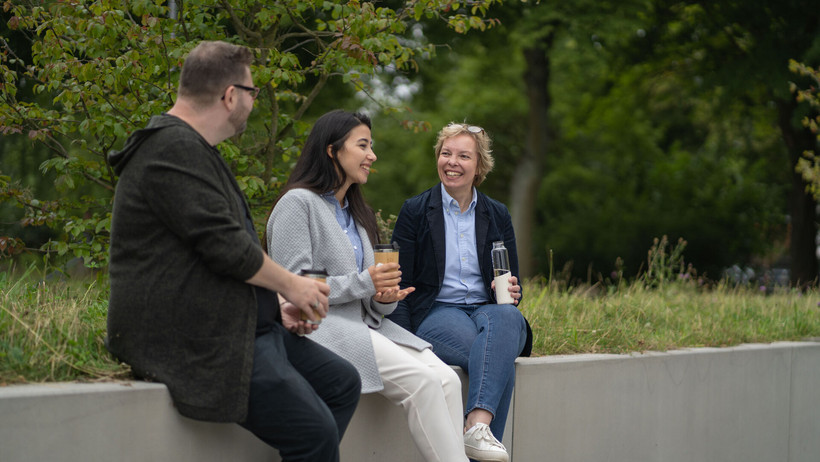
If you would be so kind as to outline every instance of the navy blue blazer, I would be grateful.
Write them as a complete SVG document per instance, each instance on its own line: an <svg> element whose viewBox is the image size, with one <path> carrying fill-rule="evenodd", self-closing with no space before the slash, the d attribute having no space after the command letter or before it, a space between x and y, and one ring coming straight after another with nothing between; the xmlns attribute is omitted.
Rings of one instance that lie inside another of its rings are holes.
<svg viewBox="0 0 820 462"><path fill-rule="evenodd" d="M392 242L398 243L400 252L399 261L402 273L401 288L415 286L415 291L399 303L394 312L386 317L414 333L427 315L442 287L445 267L445 227L442 206L441 183L404 202L394 227ZM475 212L476 243L480 269L486 292L491 300L495 300L494 291L490 288L493 278L491 252L493 242L503 240L509 254L512 275L518 276L518 263L515 237L510 215L505 205L478 191ZM532 344L532 332L527 321L527 342L520 356L530 356Z"/></svg>

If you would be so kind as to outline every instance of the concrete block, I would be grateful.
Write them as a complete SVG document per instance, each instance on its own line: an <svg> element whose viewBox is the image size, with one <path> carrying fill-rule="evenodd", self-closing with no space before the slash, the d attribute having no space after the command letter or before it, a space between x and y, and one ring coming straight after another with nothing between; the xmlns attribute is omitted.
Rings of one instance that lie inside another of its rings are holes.
<svg viewBox="0 0 820 462"><path fill-rule="evenodd" d="M790 440L792 369L796 344L783 343L763 346L743 346L731 348L707 348L632 355L578 355L562 358L539 358L518 360L514 433L515 460L519 462L544 460L571 461L677 461L767 462L789 460ZM811 428L820 418L816 392L818 383L815 372L800 380L807 385L814 379L815 395L801 398L813 414L802 413L802 428ZM820 357L820 344L797 344L802 349L812 348L811 357ZM795 436L803 445L805 437ZM805 451L815 450L810 444ZM814 452L814 461L820 452Z"/></svg>
<svg viewBox="0 0 820 462"><path fill-rule="evenodd" d="M626 355L577 355L519 359L516 363L516 388L504 440L514 462L573 461L730 462L817 462L820 454L820 342L782 342L769 345L745 345L729 348L705 348ZM186 419L178 414L164 385L141 382L118 383L59 383L0 387L0 462L60 461L65 462L121 461L276 462L281 460L273 450L236 424L213 424ZM341 446L342 462L422 462L410 437L403 411L377 394L364 395ZM458 369L466 401L467 377Z"/></svg>
<svg viewBox="0 0 820 462"><path fill-rule="evenodd" d="M809 344L797 344L792 351L791 387L790 391L791 397L789 428L789 462L817 462L820 458L820 355L817 348L811 348Z"/></svg>
<svg viewBox="0 0 820 462"><path fill-rule="evenodd" d="M277 452L236 424L219 424L192 420L178 415L165 385L143 382L119 382L115 383L61 383L37 384L0 388L0 462L20 462L58 460L62 462L119 461L125 462L150 460L183 462L218 461L277 462L281 460ZM403 410L377 394L365 394L362 398L341 445L341 462L387 461L424 462L411 438ZM467 389L467 377L460 368L455 368L461 380L465 400Z"/></svg>
<svg viewBox="0 0 820 462"><path fill-rule="evenodd" d="M277 453L238 425L199 422L180 416L174 407L167 389L164 385L141 382L115 383L60 383L14 386L0 388L0 462L62 461L67 462L125 462L164 461L187 462L212 461L279 461Z"/></svg>
<svg viewBox="0 0 820 462"><path fill-rule="evenodd" d="M383 461L400 462L424 462L410 435L406 418L403 410L378 394L363 395L341 445L342 462L379 462ZM515 394L506 425L503 442L512 455L512 434ZM460 367L454 367L462 382L463 403L466 403L468 388L468 376Z"/></svg>

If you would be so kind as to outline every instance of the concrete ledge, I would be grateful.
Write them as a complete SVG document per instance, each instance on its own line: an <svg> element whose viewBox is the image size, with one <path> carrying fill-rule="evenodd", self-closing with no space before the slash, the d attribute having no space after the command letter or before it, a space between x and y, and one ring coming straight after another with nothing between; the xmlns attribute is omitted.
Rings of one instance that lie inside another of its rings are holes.
<svg viewBox="0 0 820 462"><path fill-rule="evenodd" d="M820 343L778 343L769 345L744 345L726 349L707 348L623 356L587 355L533 359L518 368L515 405L514 446L516 460L520 462L544 460L571 461L776 461L820 461Z"/></svg>
<svg viewBox="0 0 820 462"><path fill-rule="evenodd" d="M630 355L577 355L518 359L514 401L504 440L516 462L565 461L671 461L816 462L820 456L820 342L783 342L767 345L745 345L724 349L708 348ZM237 425L204 423L181 417L175 410L164 385L130 382L85 384L68 383L0 387L0 462L59 461L280 461L278 454ZM379 395L364 395L342 444L343 462L422 462L408 434L402 412Z"/></svg>
<svg viewBox="0 0 820 462"><path fill-rule="evenodd" d="M88 384L72 383L14 386L0 389L0 461L44 461L124 461L263 461L279 460L276 452L259 441L248 432L234 424L215 424L196 421L180 416L174 408L165 385L138 382Z"/></svg>

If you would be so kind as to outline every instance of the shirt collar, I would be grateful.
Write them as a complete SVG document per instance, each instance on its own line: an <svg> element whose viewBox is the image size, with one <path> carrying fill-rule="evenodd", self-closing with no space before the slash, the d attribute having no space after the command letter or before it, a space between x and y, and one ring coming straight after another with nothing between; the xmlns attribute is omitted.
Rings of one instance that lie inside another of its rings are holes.
<svg viewBox="0 0 820 462"><path fill-rule="evenodd" d="M456 207L459 207L458 202L448 194L443 184L440 184L441 191L442 195L442 202L445 209L449 208L454 202ZM475 208L477 201L477 192L475 187L473 185L472 190L472 198L469 206L467 211L471 211Z"/></svg>
<svg viewBox="0 0 820 462"><path fill-rule="evenodd" d="M322 194L321 197L325 198L327 201L332 203L338 207L339 203L335 196L335 191L329 191L329 192ZM344 204L339 207L343 210L344 210L349 206L348 201L346 195L344 199Z"/></svg>

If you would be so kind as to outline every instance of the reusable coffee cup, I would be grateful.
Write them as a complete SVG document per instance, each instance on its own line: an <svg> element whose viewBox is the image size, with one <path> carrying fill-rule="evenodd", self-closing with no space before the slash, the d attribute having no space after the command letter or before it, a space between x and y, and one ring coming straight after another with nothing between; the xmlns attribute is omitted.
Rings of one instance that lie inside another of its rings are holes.
<svg viewBox="0 0 820 462"><path fill-rule="evenodd" d="M299 271L299 275L307 277L326 283L327 277L328 275L325 269L303 269ZM306 313L300 310L300 319L305 322L310 324L317 325L321 323L321 317L317 315L319 317L319 321L314 321L309 318Z"/></svg>
<svg viewBox="0 0 820 462"><path fill-rule="evenodd" d="M374 259L376 265L390 263L399 263L399 250L397 245L393 244L376 244L374 247Z"/></svg>

